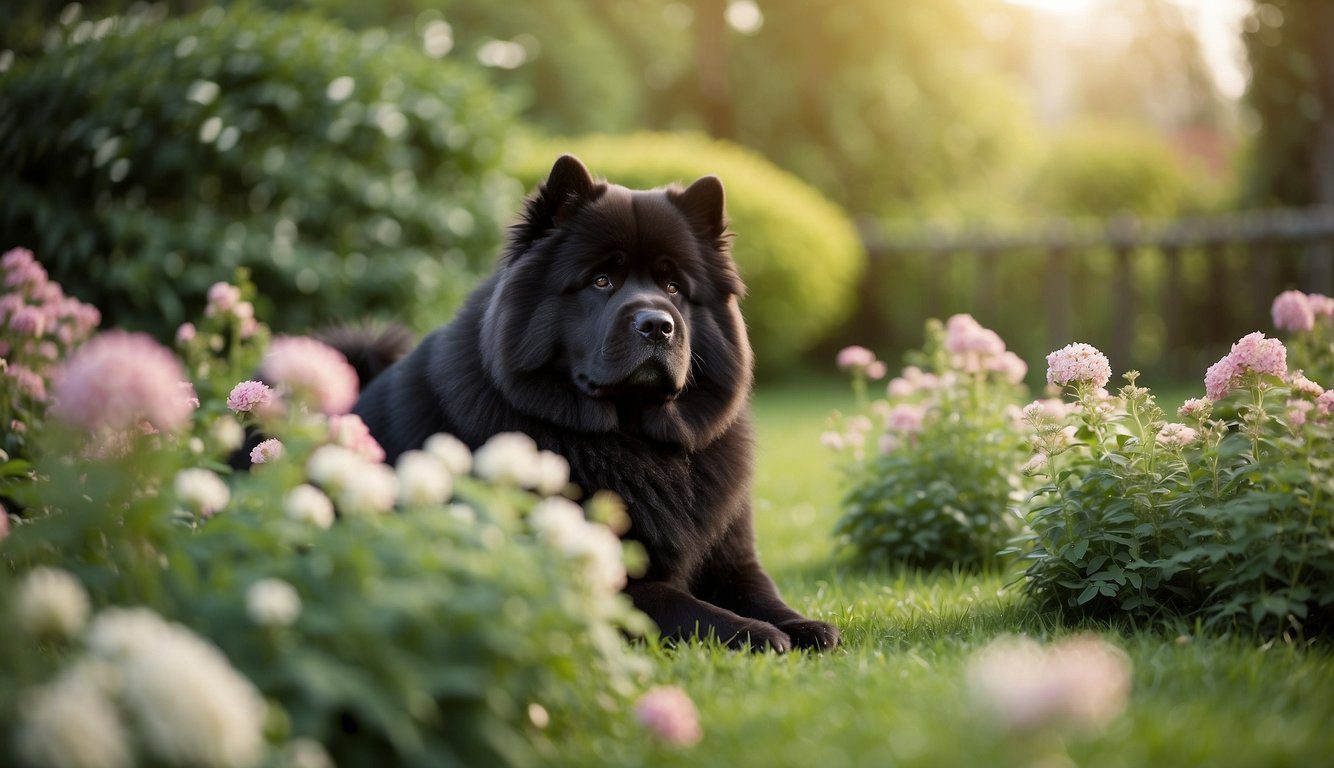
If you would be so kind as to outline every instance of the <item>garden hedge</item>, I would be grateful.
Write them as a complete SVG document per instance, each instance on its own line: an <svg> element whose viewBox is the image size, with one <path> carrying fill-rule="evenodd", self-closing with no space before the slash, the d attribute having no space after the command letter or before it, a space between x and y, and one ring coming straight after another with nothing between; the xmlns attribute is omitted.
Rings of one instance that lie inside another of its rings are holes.
<svg viewBox="0 0 1334 768"><path fill-rule="evenodd" d="M303 329L339 317L389 313L422 327L443 319L494 256L503 222L510 214L519 190L499 169L514 107L484 83L480 75L377 31L356 34L312 16L214 8L194 17L164 22L133 15L67 29L64 40L39 57L18 60L0 82L0 244L27 246L42 254L50 271L71 293L102 308L108 325L142 328L163 335L201 306L208 285L248 266L276 329Z"/></svg>
<svg viewBox="0 0 1334 768"><path fill-rule="evenodd" d="M748 289L743 307L760 371L775 371L791 363L846 317L852 306L854 284L864 268L865 256L858 235L846 214L811 187L756 154L731 144L702 137L645 133L626 136L595 135L571 139L530 139L519 144L506 166L530 188L543 179L555 157L567 151L580 157L594 174L633 188L645 188L674 182L687 183L707 173L719 176L725 185L735 256Z"/></svg>

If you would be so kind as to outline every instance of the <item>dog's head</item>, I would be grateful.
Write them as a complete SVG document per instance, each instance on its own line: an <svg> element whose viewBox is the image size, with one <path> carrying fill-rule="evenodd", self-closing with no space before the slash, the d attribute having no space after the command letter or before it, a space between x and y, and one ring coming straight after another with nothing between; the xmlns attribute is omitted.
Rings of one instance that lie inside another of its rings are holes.
<svg viewBox="0 0 1334 768"><path fill-rule="evenodd" d="M706 176L687 186L638 191L594 179L577 159L566 154L557 160L545 182L527 199L521 220L513 226L483 323L482 350L490 375L517 410L566 428L592 432L622 430L694 450L713 440L734 421L749 394L751 354L737 302L744 290L728 247L723 187L716 177Z"/></svg>

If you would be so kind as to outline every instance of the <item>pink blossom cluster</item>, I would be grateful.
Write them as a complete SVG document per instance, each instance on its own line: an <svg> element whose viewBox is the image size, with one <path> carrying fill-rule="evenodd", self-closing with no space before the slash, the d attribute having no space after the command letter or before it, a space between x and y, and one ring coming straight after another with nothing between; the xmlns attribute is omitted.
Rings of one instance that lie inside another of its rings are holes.
<svg viewBox="0 0 1334 768"><path fill-rule="evenodd" d="M5 375L22 395L39 402L46 399L53 366L63 352L84 341L100 322L100 314L96 308L65 295L60 285L50 280L46 271L28 249L14 248L0 257L0 270L4 291L0 296L0 359L5 361Z"/></svg>
<svg viewBox="0 0 1334 768"><path fill-rule="evenodd" d="M1275 328L1292 332L1305 332L1313 329L1317 320L1334 318L1334 299L1320 294L1308 294L1295 290L1281 292L1274 300L1270 309Z"/></svg>
<svg viewBox="0 0 1334 768"><path fill-rule="evenodd" d="M1026 730L1065 725L1094 730L1105 727L1125 710L1131 687L1131 662L1124 652L1094 636L1085 635L1066 639L1045 647L1028 638L999 638L974 654L968 663L966 677L970 692L976 703L1009 729Z"/></svg>
<svg viewBox="0 0 1334 768"><path fill-rule="evenodd" d="M902 375L891 380L887 387L887 393L889 397L896 398L908 397L918 392L931 392L940 386L943 380L934 373L923 372L918 366L907 366L902 370Z"/></svg>
<svg viewBox="0 0 1334 768"><path fill-rule="evenodd" d="M886 426L887 430L908 435L919 433L922 430L926 414L926 409L923 405L907 404L900 404L893 407L888 413L886 420Z"/></svg>
<svg viewBox="0 0 1334 768"><path fill-rule="evenodd" d="M225 282L216 282L208 290L205 311L206 317L234 317L239 323L239 336L243 339L252 337L258 328L258 322L255 317L254 307L250 302L242 300L241 289ZM189 338L193 338L193 325L186 334ZM178 341L185 328L183 325L178 331Z"/></svg>
<svg viewBox="0 0 1334 768"><path fill-rule="evenodd" d="M1156 438L1157 442L1161 445L1180 448L1190 444L1197 438L1197 430L1179 423L1166 423L1159 431Z"/></svg>
<svg viewBox="0 0 1334 768"><path fill-rule="evenodd" d="M1244 374L1251 372L1285 378L1287 374L1286 348L1280 340L1265 337L1262 332L1254 332L1245 336L1232 346L1231 351L1208 369L1205 376L1206 396L1213 401L1222 399L1235 388Z"/></svg>
<svg viewBox="0 0 1334 768"><path fill-rule="evenodd" d="M250 459L253 464L265 464L276 460L282 456L284 449L283 443L274 437L263 441L256 445L252 450L250 454Z"/></svg>
<svg viewBox="0 0 1334 768"><path fill-rule="evenodd" d="M1096 388L1104 388L1111 379L1110 363L1105 355L1094 347L1085 343L1074 343L1048 354L1047 359L1048 366L1047 383L1059 386L1067 386L1079 383L1090 384Z"/></svg>
<svg viewBox="0 0 1334 768"><path fill-rule="evenodd" d="M699 742L702 736L698 712L693 702L685 691L675 686L655 688L644 694L635 704L635 714L637 721L655 737L665 743L675 746L691 746Z"/></svg>
<svg viewBox="0 0 1334 768"><path fill-rule="evenodd" d="M345 414L329 417L330 437L334 444L351 450L367 461L378 463L383 462L386 457L384 450L371 434L368 427L360 417L354 414Z"/></svg>
<svg viewBox="0 0 1334 768"><path fill-rule="evenodd" d="M1321 385L1305 376L1302 371L1296 371L1289 378L1289 385L1292 395L1314 399L1324 394L1324 389Z"/></svg>
<svg viewBox="0 0 1334 768"><path fill-rule="evenodd" d="M1207 417L1211 410L1212 406L1212 401L1204 398L1192 398L1186 400L1178 409L1178 415L1183 418L1196 417L1203 418Z"/></svg>
<svg viewBox="0 0 1334 768"><path fill-rule="evenodd" d="M341 353L317 340L307 337L280 337L273 340L263 360L261 367L262 377L284 391L309 400L313 405L326 414L342 414L348 412L355 403L359 387L356 372Z"/></svg>
<svg viewBox="0 0 1334 768"><path fill-rule="evenodd" d="M879 380L887 374L887 365L882 361L878 360L873 352L864 347L853 345L841 349L836 357L836 364L839 369L857 375L863 375L870 380Z"/></svg>
<svg viewBox="0 0 1334 768"><path fill-rule="evenodd" d="M1329 417L1334 415L1334 390L1327 390L1316 399L1315 404L1318 413L1323 417Z"/></svg>
<svg viewBox="0 0 1334 768"><path fill-rule="evenodd" d="M139 427L142 421L161 432L174 432L186 424L194 407L193 388L188 391L181 385L186 376L182 365L170 352L146 335L113 330L99 335L81 346L56 372L51 413L65 423L92 432L103 430L123 431Z"/></svg>
<svg viewBox="0 0 1334 768"><path fill-rule="evenodd" d="M273 390L261 381L248 380L238 383L230 392L227 399L227 408L236 413L252 413L269 405L273 400Z"/></svg>
<svg viewBox="0 0 1334 768"><path fill-rule="evenodd" d="M1005 343L996 332L981 325L970 314L955 314L946 321L944 344L945 349L950 355L951 368L970 374L995 372L1011 383L1017 384L1023 381L1028 371L1028 366L1018 355L1006 349Z"/></svg>

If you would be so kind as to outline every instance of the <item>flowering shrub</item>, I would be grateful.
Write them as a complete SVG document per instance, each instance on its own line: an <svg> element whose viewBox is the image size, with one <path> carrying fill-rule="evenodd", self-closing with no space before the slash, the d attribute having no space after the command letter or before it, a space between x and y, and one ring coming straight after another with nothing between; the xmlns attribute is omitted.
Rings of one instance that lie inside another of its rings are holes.
<svg viewBox="0 0 1334 768"><path fill-rule="evenodd" d="M52 380L48 423L32 422L34 473L7 489L23 511L0 546L0 614L8 630L0 638L0 688L17 694L0 698L0 754L21 765L135 764L248 766L332 753L341 765L434 764L443 759L476 765L527 763L576 710L627 705L643 669L621 634L646 632L647 623L618 592L627 577L619 539L600 519L620 526L625 516L611 499L595 495L585 509L560 495L569 485L568 464L519 435L501 435L473 456L456 439L439 434L391 467L359 418L346 414L356 390L350 367L336 352L310 339L274 340L248 308L252 287L215 285L203 317L177 333L183 361L145 337L113 330L94 337L57 365ZM252 425L272 437L256 449L264 460L249 473L231 474L224 462ZM247 379L257 368L266 374L263 383Z"/></svg>
<svg viewBox="0 0 1334 768"><path fill-rule="evenodd" d="M843 499L844 514L836 529L842 543L861 557L879 563L941 564L990 562L1014 532L1017 519L1006 510L1020 494L1018 466L1023 460L1023 439L1017 418L1026 364L1006 348L999 336L967 315L955 315L944 326L935 320L927 324L925 349L915 356L921 365L910 366L888 384L886 398L865 405L867 383L884 374L884 364L860 347L847 348L839 356L838 367L851 372L862 412L847 418L837 413L822 442L842 454L851 485Z"/></svg>
<svg viewBox="0 0 1334 768"><path fill-rule="evenodd" d="M1035 454L1026 469L1046 481L1034 494L1028 513L1027 593L1045 603L1075 614L1202 617L1210 625L1254 628L1267 633L1326 630L1334 597L1334 565L1329 548L1334 519L1333 397L1314 381L1289 368L1284 343L1255 332L1238 341L1205 375L1207 399L1188 399L1173 422L1131 372L1117 395L1107 395L1105 359L1093 366L1078 365L1072 357L1101 358L1097 351L1063 349L1049 357L1049 379L1063 385L1073 403L1052 408L1036 403L1024 410L1034 434Z"/></svg>
<svg viewBox="0 0 1334 768"><path fill-rule="evenodd" d="M1318 294L1307 294L1294 290L1279 293L1272 305L1271 312L1275 328L1293 334L1288 344L1294 369L1301 370L1313 380L1326 383L1334 382L1334 298Z"/></svg>

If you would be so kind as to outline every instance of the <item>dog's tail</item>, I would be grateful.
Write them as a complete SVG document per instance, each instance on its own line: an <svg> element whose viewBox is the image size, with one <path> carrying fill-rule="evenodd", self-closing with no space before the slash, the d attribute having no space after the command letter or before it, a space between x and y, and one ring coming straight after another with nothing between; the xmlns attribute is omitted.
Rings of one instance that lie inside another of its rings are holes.
<svg viewBox="0 0 1334 768"><path fill-rule="evenodd" d="M316 334L316 338L342 353L354 368L358 377L360 386L363 390L373 379L410 351L415 343L413 334L405 327L396 323L363 322L342 324L328 328Z"/></svg>

